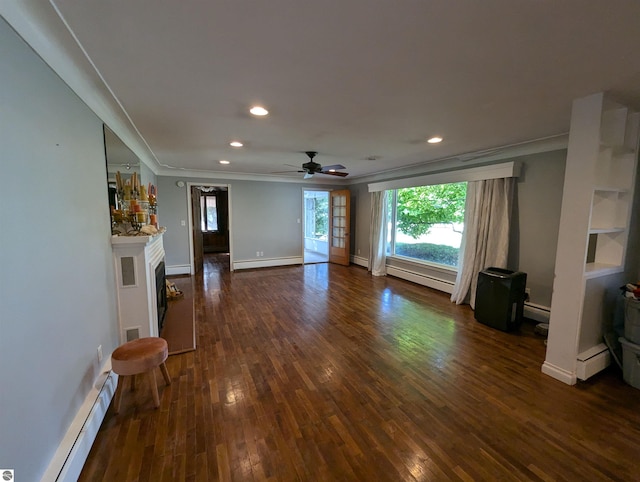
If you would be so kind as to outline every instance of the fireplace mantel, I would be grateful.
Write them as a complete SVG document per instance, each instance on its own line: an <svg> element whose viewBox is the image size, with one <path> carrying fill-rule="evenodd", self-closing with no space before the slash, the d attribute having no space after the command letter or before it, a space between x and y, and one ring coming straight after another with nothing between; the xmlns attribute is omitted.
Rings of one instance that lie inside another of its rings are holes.
<svg viewBox="0 0 640 482"><path fill-rule="evenodd" d="M120 338L122 343L138 338L153 336L159 336L157 305L156 268L164 261L163 234L152 236L113 236L111 241L116 278L118 318Z"/></svg>

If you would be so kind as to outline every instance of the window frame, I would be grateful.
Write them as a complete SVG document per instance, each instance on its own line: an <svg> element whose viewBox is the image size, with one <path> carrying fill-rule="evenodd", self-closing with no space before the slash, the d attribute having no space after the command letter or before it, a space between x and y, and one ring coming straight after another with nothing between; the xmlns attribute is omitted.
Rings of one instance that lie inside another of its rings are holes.
<svg viewBox="0 0 640 482"><path fill-rule="evenodd" d="M215 198L216 223L216 230L208 229L200 229L204 233L220 233L219 210L219 202L217 192L202 192L200 196L201 208L201 215L200 226L208 227L207 210L207 198Z"/></svg>
<svg viewBox="0 0 640 482"><path fill-rule="evenodd" d="M437 269L445 272L454 273L458 273L459 265L453 266L399 254L396 254L397 213L398 207L398 189L409 189L422 186L412 186L408 187L401 187L387 190L388 201L387 220L388 225L386 258L399 260L403 262L426 266L430 268ZM446 184L455 184L468 181L455 181L453 182L447 182L427 184L423 186Z"/></svg>

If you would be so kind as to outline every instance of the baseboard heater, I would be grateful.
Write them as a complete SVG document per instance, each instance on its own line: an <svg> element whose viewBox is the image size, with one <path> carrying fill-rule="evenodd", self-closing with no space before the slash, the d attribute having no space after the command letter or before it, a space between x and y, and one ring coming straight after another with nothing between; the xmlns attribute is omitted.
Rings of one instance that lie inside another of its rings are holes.
<svg viewBox="0 0 640 482"><path fill-rule="evenodd" d="M111 371L110 358L103 368L102 373L80 408L60 444L54 456L40 482L73 482L77 481L85 463L116 389L118 376Z"/></svg>
<svg viewBox="0 0 640 482"><path fill-rule="evenodd" d="M453 291L454 283L436 278L428 275L403 268L387 265L387 274L399 278L451 294Z"/></svg>
<svg viewBox="0 0 640 482"><path fill-rule="evenodd" d="M577 378L583 381L606 368L610 363L610 353L608 347L603 343L601 343L579 354L577 358L576 374Z"/></svg>
<svg viewBox="0 0 640 482"><path fill-rule="evenodd" d="M524 317L541 323L549 323L550 315L550 308L545 306L540 305L528 302L524 302Z"/></svg>

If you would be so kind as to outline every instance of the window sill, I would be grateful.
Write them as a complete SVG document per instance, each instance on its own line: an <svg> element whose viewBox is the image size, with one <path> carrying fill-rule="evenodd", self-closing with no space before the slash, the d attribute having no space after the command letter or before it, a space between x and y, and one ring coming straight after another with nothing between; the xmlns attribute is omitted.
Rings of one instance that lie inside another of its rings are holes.
<svg viewBox="0 0 640 482"><path fill-rule="evenodd" d="M391 255L386 257L388 259L397 260L403 263L411 265L425 267L438 271L449 274L457 274L458 270L457 267L453 267L441 264L431 262L403 256L399 255Z"/></svg>

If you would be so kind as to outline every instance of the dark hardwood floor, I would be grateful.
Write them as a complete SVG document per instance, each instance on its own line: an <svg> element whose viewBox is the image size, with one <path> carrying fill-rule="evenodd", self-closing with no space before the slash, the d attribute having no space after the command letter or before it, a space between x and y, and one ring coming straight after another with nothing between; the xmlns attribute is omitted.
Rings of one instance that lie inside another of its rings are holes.
<svg viewBox="0 0 640 482"><path fill-rule="evenodd" d="M135 392L124 393L120 415L109 409L82 474L80 481L288 481L567 480L571 481L640 480L640 391L625 384L617 366L571 388L539 372L545 355L544 341L526 323L518 334L506 334L476 322L469 307L451 304L447 295L394 278L373 278L363 268L323 264L230 272L219 256L205 256L205 271L195 279L197 351L169 357L170 387L159 380L161 407L154 410L146 377L141 377Z"/></svg>

